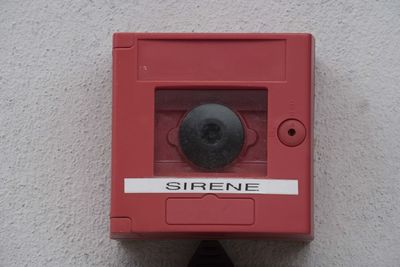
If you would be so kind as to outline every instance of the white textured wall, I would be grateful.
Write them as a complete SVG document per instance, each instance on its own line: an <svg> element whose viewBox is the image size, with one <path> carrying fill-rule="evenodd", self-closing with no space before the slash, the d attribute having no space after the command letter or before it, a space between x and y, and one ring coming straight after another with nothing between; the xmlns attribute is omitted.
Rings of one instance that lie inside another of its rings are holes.
<svg viewBox="0 0 400 267"><path fill-rule="evenodd" d="M282 1L103 1L14 1L0 0L0 266L185 266L198 241L139 241L124 243L108 240L108 227L110 176L111 90L111 33L118 31L218 32L310 32L316 36L315 183L315 240L308 245L292 242L250 241L223 241L227 251L239 266L399 266L400 258L400 1Z"/></svg>

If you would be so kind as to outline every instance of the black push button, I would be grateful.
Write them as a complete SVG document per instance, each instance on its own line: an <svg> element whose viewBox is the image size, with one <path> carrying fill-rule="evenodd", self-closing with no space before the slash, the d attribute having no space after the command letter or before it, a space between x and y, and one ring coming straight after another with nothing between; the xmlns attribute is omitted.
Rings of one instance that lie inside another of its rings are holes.
<svg viewBox="0 0 400 267"><path fill-rule="evenodd" d="M179 130L179 142L180 148L186 158L195 165L205 170L214 171L223 168L231 163L240 153L242 149L244 141L244 130L240 119L232 110L225 106L218 104L203 104L191 110L182 121Z"/></svg>

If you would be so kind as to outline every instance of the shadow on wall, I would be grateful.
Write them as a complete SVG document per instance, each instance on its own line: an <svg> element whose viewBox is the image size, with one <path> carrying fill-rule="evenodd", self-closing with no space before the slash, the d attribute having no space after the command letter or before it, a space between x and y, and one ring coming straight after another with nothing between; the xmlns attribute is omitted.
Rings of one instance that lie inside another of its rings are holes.
<svg viewBox="0 0 400 267"><path fill-rule="evenodd" d="M279 240L275 241L259 240L230 240L221 242L226 250L231 259L234 263L236 267L249 266L253 267L262 266L297 266L306 265L307 257L310 246L308 242L290 241L285 241Z"/></svg>
<svg viewBox="0 0 400 267"><path fill-rule="evenodd" d="M191 257L195 251L200 241L198 240L134 240L130 241L120 241L119 245L122 249L123 255L119 258L124 259L119 263L123 266L162 266L181 267L187 266Z"/></svg>
<svg viewBox="0 0 400 267"><path fill-rule="evenodd" d="M234 263L236 267L247 266L251 267L264 266L294 266L305 265L309 248L309 243L296 241L277 241L255 240L226 240L220 241L229 256ZM121 253L125 254L119 257L121 266L161 266L186 267L200 242L200 240L154 240L148 241L139 240L135 241L121 241L118 246L122 248Z"/></svg>

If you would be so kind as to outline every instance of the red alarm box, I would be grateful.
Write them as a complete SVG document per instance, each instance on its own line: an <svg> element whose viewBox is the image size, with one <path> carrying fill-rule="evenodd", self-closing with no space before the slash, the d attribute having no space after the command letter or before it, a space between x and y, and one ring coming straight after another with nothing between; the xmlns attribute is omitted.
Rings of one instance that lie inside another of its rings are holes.
<svg viewBox="0 0 400 267"><path fill-rule="evenodd" d="M175 238L284 238L310 240L313 236L313 71L314 40L311 34L223 34L115 33L113 43L113 101L112 156L111 237L118 239Z"/></svg>

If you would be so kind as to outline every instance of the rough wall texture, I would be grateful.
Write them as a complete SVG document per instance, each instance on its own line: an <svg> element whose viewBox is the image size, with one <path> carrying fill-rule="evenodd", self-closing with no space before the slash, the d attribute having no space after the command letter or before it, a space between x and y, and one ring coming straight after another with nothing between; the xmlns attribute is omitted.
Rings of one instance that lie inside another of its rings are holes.
<svg viewBox="0 0 400 267"><path fill-rule="evenodd" d="M400 1L321 1L151 1L13 1L1 0L0 5L0 222L0 266L184 266L199 241L138 241L126 243L108 240L108 223L110 178L111 91L111 38L114 31L226 32L312 32L316 38L315 205L315 240L309 244L271 241L222 241L237 266L399 266L400 262L400 105Z"/></svg>

